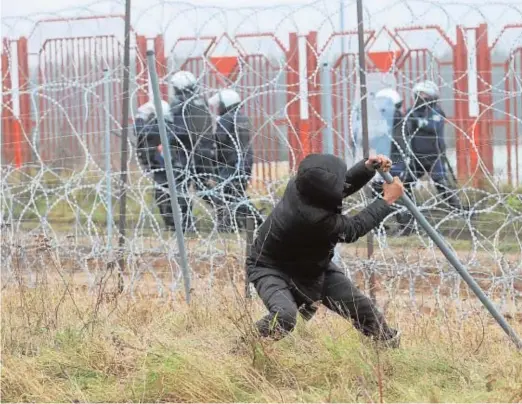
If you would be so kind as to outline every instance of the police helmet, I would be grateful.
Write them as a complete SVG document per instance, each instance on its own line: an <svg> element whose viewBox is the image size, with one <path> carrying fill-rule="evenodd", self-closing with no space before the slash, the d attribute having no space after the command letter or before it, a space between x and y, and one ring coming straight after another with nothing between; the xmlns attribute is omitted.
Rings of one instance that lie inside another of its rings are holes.
<svg viewBox="0 0 522 404"><path fill-rule="evenodd" d="M209 104L218 109L220 115L221 115L231 108L241 103L241 98L239 94L235 90L229 89L225 89L218 92L209 99Z"/></svg>
<svg viewBox="0 0 522 404"><path fill-rule="evenodd" d="M415 85L413 89L413 93L417 96L424 96L421 98L428 98L433 100L438 99L440 95L439 92L439 88L435 82L431 81L427 80L427 81L420 82Z"/></svg>
<svg viewBox="0 0 522 404"><path fill-rule="evenodd" d="M176 94L180 94L186 92L194 92L197 82L196 76L188 71L182 70L175 73L171 78L170 82L173 87Z"/></svg>
<svg viewBox="0 0 522 404"><path fill-rule="evenodd" d="M387 98L391 100L396 107L400 107L401 106L403 101L401 96L397 91L392 88L386 88L381 90L376 93L375 98Z"/></svg>
<svg viewBox="0 0 522 404"><path fill-rule="evenodd" d="M155 105L153 101L149 101L139 107L136 118L145 120L147 122L155 118L156 118L156 110ZM165 120L169 122L173 121L170 109L168 102L162 100L161 102L163 115Z"/></svg>

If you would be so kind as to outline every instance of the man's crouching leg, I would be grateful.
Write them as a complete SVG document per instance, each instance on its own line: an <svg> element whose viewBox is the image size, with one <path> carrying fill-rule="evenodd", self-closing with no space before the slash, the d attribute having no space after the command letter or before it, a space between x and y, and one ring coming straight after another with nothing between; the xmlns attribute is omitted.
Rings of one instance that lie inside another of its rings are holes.
<svg viewBox="0 0 522 404"><path fill-rule="evenodd" d="M292 331L296 326L298 310L297 304L288 284L284 279L277 276L269 275L257 279L254 283L257 293L270 313L256 323L256 327L259 333L263 337L270 337L271 339L278 340L282 338Z"/></svg>
<svg viewBox="0 0 522 404"><path fill-rule="evenodd" d="M371 300L366 296L334 265L330 263L330 268L326 274L325 278L323 303L327 308L352 321L355 327L362 333L367 336L386 343L390 347L398 347L399 341L399 335L398 331L388 326L383 316Z"/></svg>

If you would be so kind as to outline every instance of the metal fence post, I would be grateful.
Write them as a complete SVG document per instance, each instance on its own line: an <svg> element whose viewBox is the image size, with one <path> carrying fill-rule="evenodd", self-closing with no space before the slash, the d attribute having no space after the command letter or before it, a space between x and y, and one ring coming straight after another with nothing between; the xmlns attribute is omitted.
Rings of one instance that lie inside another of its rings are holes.
<svg viewBox="0 0 522 404"><path fill-rule="evenodd" d="M124 291L123 275L125 268L125 256L124 252L126 240L127 199L128 155L128 139L129 121L130 99L130 51L131 29L131 0L125 0L124 37L123 84L122 121L121 153L120 160L120 189L119 202L120 206L119 213L119 238L118 242L119 248L119 261L118 288L120 293Z"/></svg>
<svg viewBox="0 0 522 404"><path fill-rule="evenodd" d="M358 41L359 82L360 88L360 103L361 123L363 143L363 152L364 158L369 158L369 153L368 113L367 100L366 62L366 53L364 36L363 13L363 7L362 0L357 0ZM377 283L376 276L373 266L370 270L370 277L369 281L370 285L370 296L375 303L376 301L376 295ZM374 250L373 233L369 232L367 235L367 255L369 261L372 258ZM371 189L366 185L365 192L367 197L371 196Z"/></svg>
<svg viewBox="0 0 522 404"><path fill-rule="evenodd" d="M181 268L183 273L186 298L187 303L190 303L190 294L191 290L190 279L190 275L186 253L182 223L176 185L172 163L171 153L169 140L167 134L164 114L163 116L161 93L156 67L154 51L150 50L147 53L148 70L149 69L152 88L154 102L164 156L165 162L165 168L167 176L170 200L174 218L176 235L181 264Z"/></svg>
<svg viewBox="0 0 522 404"><path fill-rule="evenodd" d="M250 255L251 248L254 242L255 222L256 222L254 217L249 215L246 219L246 258ZM245 297L250 300L251 296L250 283L248 279L247 268L245 264Z"/></svg>
<svg viewBox="0 0 522 404"><path fill-rule="evenodd" d="M349 164L349 159L355 159L355 148L351 144L349 121L350 114L348 110L348 86L347 63L345 49L345 13L344 0L340 0L340 7L339 11L340 17L341 45L341 73L339 78L341 86L341 105L343 117L342 122L343 126L342 131L344 143L344 159L347 164Z"/></svg>
<svg viewBox="0 0 522 404"><path fill-rule="evenodd" d="M522 340L510 326L506 320L484 293L480 286L468 272L464 266L446 243L439 233L434 229L417 207L412 201L407 194L403 194L401 200L408 209L434 242L439 248L446 258L452 265L474 293L488 310L497 322L511 339L519 350L522 350ZM387 183L392 183L393 179L390 173L379 170L379 173Z"/></svg>
<svg viewBox="0 0 522 404"><path fill-rule="evenodd" d="M105 173L107 197L106 201L107 207L107 215L106 219L107 225L107 248L109 252L112 248L112 229L113 219L112 198L111 175L111 119L110 112L111 108L110 79L110 73L108 69L104 69L104 87L105 109L105 154Z"/></svg>
<svg viewBox="0 0 522 404"><path fill-rule="evenodd" d="M323 111L323 118L325 121L325 125L323 131L323 137L324 153L334 154L333 124L332 97L332 82L330 69L328 63L323 63L321 70L321 111Z"/></svg>

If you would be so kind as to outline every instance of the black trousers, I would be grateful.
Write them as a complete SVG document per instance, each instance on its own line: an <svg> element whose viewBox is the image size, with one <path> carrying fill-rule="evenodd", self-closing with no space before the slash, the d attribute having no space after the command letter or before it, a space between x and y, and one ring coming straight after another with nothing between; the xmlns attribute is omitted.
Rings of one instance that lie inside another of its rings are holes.
<svg viewBox="0 0 522 404"><path fill-rule="evenodd" d="M209 166L200 166L196 165L196 166L191 167L191 175L190 183L193 184L195 190L201 198L204 201L215 207L215 198L213 196L211 181L216 181L218 177L216 173L215 167Z"/></svg>
<svg viewBox="0 0 522 404"><path fill-rule="evenodd" d="M306 320L311 319L317 310L317 302L324 304L329 309L351 321L360 332L367 336L372 336L382 340L393 338L398 332L389 327L384 318L372 301L359 290L341 271L338 267L331 263L325 274L323 281L307 285L292 279L275 275L271 269L266 276L259 277L254 283L258 294L270 313L256 323L256 328L261 336L280 339L293 330L296 324L298 312Z"/></svg>
<svg viewBox="0 0 522 404"><path fill-rule="evenodd" d="M155 189L155 199L165 226L170 230L175 230L175 225L168 187L167 175L165 170L154 172L154 181L160 186ZM189 183L188 179L182 170L175 170L175 175L178 197L178 202L181 212L181 217L184 232L192 226L192 212L188 189Z"/></svg>
<svg viewBox="0 0 522 404"><path fill-rule="evenodd" d="M217 213L218 227L220 231L230 231L234 229L236 224L240 227L245 227L247 216L254 216L258 226L262 224L263 220L257 209L253 206L247 194L248 184L251 176L243 175L237 175L234 168L223 167L219 171L220 182L219 187L219 191L216 196L215 201Z"/></svg>

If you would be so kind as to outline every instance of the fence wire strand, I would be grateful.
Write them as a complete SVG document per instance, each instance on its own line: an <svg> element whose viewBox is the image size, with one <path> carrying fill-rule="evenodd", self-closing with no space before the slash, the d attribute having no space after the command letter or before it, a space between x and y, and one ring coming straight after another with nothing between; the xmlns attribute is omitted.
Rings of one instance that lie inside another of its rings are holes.
<svg viewBox="0 0 522 404"><path fill-rule="evenodd" d="M117 213L121 155L123 52L123 2L105 1L21 16L15 10L1 19L4 36L2 49L1 209L2 285L21 279L34 286L47 265L49 251L80 281L92 288L122 254L127 263L124 279L127 293L152 293L162 297L172 296L183 285L174 233L166 231L154 199L155 175L141 166L137 158L134 122L138 107L152 98L145 56L147 49L155 50L164 101L172 100L171 75L182 68L197 76L201 95L207 99L220 89L232 87L242 96L241 109L253 125L254 168L248 191L250 201L264 217L282 196L286 182L304 155L313 152L333 152L352 164L362 157L362 142L356 117L359 103L355 2L344 1L344 32L340 32L339 2L321 1L301 4L291 1L270 5L233 8L222 3L213 6L173 1L146 2L133 0L131 58L131 94L127 196L127 236L124 251L107 247L107 201ZM522 23L522 5L517 1L485 4L477 1L366 1L364 15L369 105L374 105L376 91L387 86L395 87L404 100L404 112L412 106L415 83L430 79L440 87L448 163L459 184L450 188L445 203L428 175L416 182L415 199L422 212L449 241L465 265L489 295L505 308L520 310L522 289L522 201L520 183L522 176ZM368 260L363 242L337 248L336 257L351 278L367 283L372 272L378 274L381 300L402 298L414 307L429 304L442 309L442 296L464 301L464 284L422 230L414 222L409 236L397 237L397 215L392 215L375 231L376 253ZM187 180L182 187L194 210L195 230L186 236L187 253L197 287L211 287L223 281L243 279L245 247L244 231L221 232L213 200L223 193L223 183L206 190L191 188ZM112 195L107 193L104 139L109 113ZM374 110L369 116L370 144L374 151L384 126ZM359 211L367 202L362 194L345 200L344 213ZM446 201L457 196L463 207L456 209ZM117 223L112 222L113 246L117 245ZM195 179L184 166L185 178ZM235 200L235 205L248 204L248 200ZM108 69L109 86L103 70Z"/></svg>

